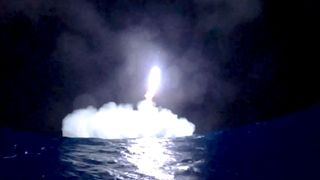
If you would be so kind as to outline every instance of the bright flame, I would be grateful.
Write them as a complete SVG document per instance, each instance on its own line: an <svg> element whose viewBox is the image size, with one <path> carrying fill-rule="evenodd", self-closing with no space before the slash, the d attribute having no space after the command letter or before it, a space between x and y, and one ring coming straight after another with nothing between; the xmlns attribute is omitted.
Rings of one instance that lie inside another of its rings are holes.
<svg viewBox="0 0 320 180"><path fill-rule="evenodd" d="M63 119L62 130L64 137L88 137L110 139L132 138L147 137L179 137L192 135L195 129L195 126L185 118L179 117L168 109L158 107L153 103L152 99L155 95L160 85L161 79L161 71L159 67L155 66L151 68L148 79L148 88L143 101L139 102L136 109L130 104L116 104L112 102L104 104L101 108L97 108L90 106L84 109L79 109L69 114Z"/></svg>
<svg viewBox="0 0 320 180"><path fill-rule="evenodd" d="M161 80L161 69L157 66L153 66L150 71L148 79L148 87L147 91L145 95L146 100L151 101L152 101L152 99L155 95L157 91L159 88Z"/></svg>

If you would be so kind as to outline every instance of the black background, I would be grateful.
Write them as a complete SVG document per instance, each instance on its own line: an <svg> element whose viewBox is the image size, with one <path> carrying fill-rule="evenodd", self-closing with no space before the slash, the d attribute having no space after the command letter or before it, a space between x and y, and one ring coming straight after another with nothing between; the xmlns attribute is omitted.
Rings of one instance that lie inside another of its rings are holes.
<svg viewBox="0 0 320 180"><path fill-rule="evenodd" d="M201 64L197 71L204 72L204 90L195 96L198 100L182 98L173 105L168 99L177 95L165 95L170 92L164 89L156 99L159 105L169 108L196 124L197 132L203 132L217 128L235 126L268 119L305 108L319 102L319 72L317 64L316 39L317 32L316 7L314 1L251 1L259 3L259 12L245 21L235 23L226 17L227 26L220 26L214 23L224 22L224 16L218 17L219 21L213 21L208 28L196 25L211 14L220 11L224 12L224 3L209 5L191 1L98 1L61 1L46 3L25 0L18 3L0 0L0 126L5 127L41 131L60 132L62 118L74 109L91 104L99 106L109 101L120 103L134 103L143 97L143 90L135 90L140 97L125 94L131 88L126 86L127 82L116 80L115 75L126 61L117 46L113 46L115 32L120 32L136 25L146 29L143 19L146 15L158 32L155 39L177 57L183 56L187 49L197 49L202 55L203 61L191 60L195 64ZM76 55L92 58L82 67L78 67L68 61L75 58L70 51L76 52L71 48L82 43L86 45L85 51ZM199 85L188 80L195 76L196 72L186 74L181 80L187 97L194 95L186 90ZM184 23L183 27L167 28L172 14L182 18ZM79 95L89 93L96 98L94 102L89 98L75 105L75 100ZM108 26L108 32L101 33L105 40L101 41L98 34L102 31L101 24ZM186 63L179 58L171 62L181 67ZM97 93L94 89L103 86L107 91ZM244 12L254 11L251 5ZM162 25L161 20L164 16L167 21ZM99 57L101 51L109 51L113 53L104 53ZM170 33L177 32L177 39ZM139 78L130 81L134 84ZM241 2L225 1L237 4ZM73 21L79 17L80 21ZM142 86L142 82L136 86ZM87 17L87 21L83 21Z"/></svg>

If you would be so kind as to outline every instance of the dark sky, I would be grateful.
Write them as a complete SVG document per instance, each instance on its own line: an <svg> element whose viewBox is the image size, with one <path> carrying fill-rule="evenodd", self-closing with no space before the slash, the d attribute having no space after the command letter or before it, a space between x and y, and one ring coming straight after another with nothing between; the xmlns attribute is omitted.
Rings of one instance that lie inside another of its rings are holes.
<svg viewBox="0 0 320 180"><path fill-rule="evenodd" d="M221 127L237 126L258 121L268 120L273 117L300 110L318 102L320 98L319 78L320 74L315 62L319 59L316 50L316 8L313 0L297 1L247 0L242 1L232 0L168 0L106 1L102 0L84 1L55 1L25 0L18 1L0 0L0 126L39 131L60 132L62 118L75 109L93 105L98 107L107 102L112 101L119 103L135 103L142 99L145 91L145 79L150 67L156 63L162 68L164 76L163 86L155 99L158 105L169 108L180 115L186 117L196 125L198 133Z"/></svg>

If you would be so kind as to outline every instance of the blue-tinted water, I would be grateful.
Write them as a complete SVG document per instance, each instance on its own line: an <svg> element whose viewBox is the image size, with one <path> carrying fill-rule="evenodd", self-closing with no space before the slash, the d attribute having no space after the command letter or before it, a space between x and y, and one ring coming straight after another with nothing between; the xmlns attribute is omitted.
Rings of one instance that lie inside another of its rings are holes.
<svg viewBox="0 0 320 180"><path fill-rule="evenodd" d="M172 179L176 178L185 179L185 177L191 178L199 177L205 174L200 170L205 166L206 148L202 137L193 136L191 137L172 139L150 139L112 140L107 140L92 139L88 140L74 139L65 139L60 150L60 159L66 166L63 173L63 177L77 177L81 176L90 179L102 179L111 177L115 177L119 179Z"/></svg>
<svg viewBox="0 0 320 180"><path fill-rule="evenodd" d="M0 133L1 146L0 153L0 179L260 179L317 179L318 160L317 159L319 151L318 145L319 141L319 107L307 113L299 113L271 121L267 123L260 123L238 128L216 131L202 136L196 135L191 137L162 139L135 139L113 140L91 139L75 139L50 136L39 134L2 129Z"/></svg>

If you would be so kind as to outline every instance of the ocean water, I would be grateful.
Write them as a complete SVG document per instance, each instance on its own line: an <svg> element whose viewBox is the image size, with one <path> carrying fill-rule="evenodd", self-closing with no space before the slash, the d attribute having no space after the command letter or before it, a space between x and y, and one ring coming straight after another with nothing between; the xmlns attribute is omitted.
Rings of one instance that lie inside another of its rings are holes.
<svg viewBox="0 0 320 180"><path fill-rule="evenodd" d="M206 134L180 138L152 138L112 140L96 139L66 138L42 134L5 129L0 130L1 147L0 152L0 179L135 179L246 179L318 179L318 155L320 151L318 147L319 139L319 107L307 113L299 113L262 123L257 123L237 128L233 128L216 131Z"/></svg>
<svg viewBox="0 0 320 180"><path fill-rule="evenodd" d="M204 136L195 136L176 138L150 138L130 139L108 140L102 139L64 138L45 136L40 136L36 134L7 131L7 139L15 139L15 142L5 142L5 146L1 147L1 172L0 179L199 179L207 175L208 171L204 171L207 162L206 159L208 152Z"/></svg>
<svg viewBox="0 0 320 180"><path fill-rule="evenodd" d="M207 173L201 170L206 163L205 159L207 151L205 145L203 137L199 136L192 136L192 137L160 139L156 138L128 139L123 140L79 139L65 139L62 144L60 151L60 161L66 165L62 173L63 177L84 177L87 179L106 179L110 178L125 179L185 179L187 178L196 179L204 176Z"/></svg>

